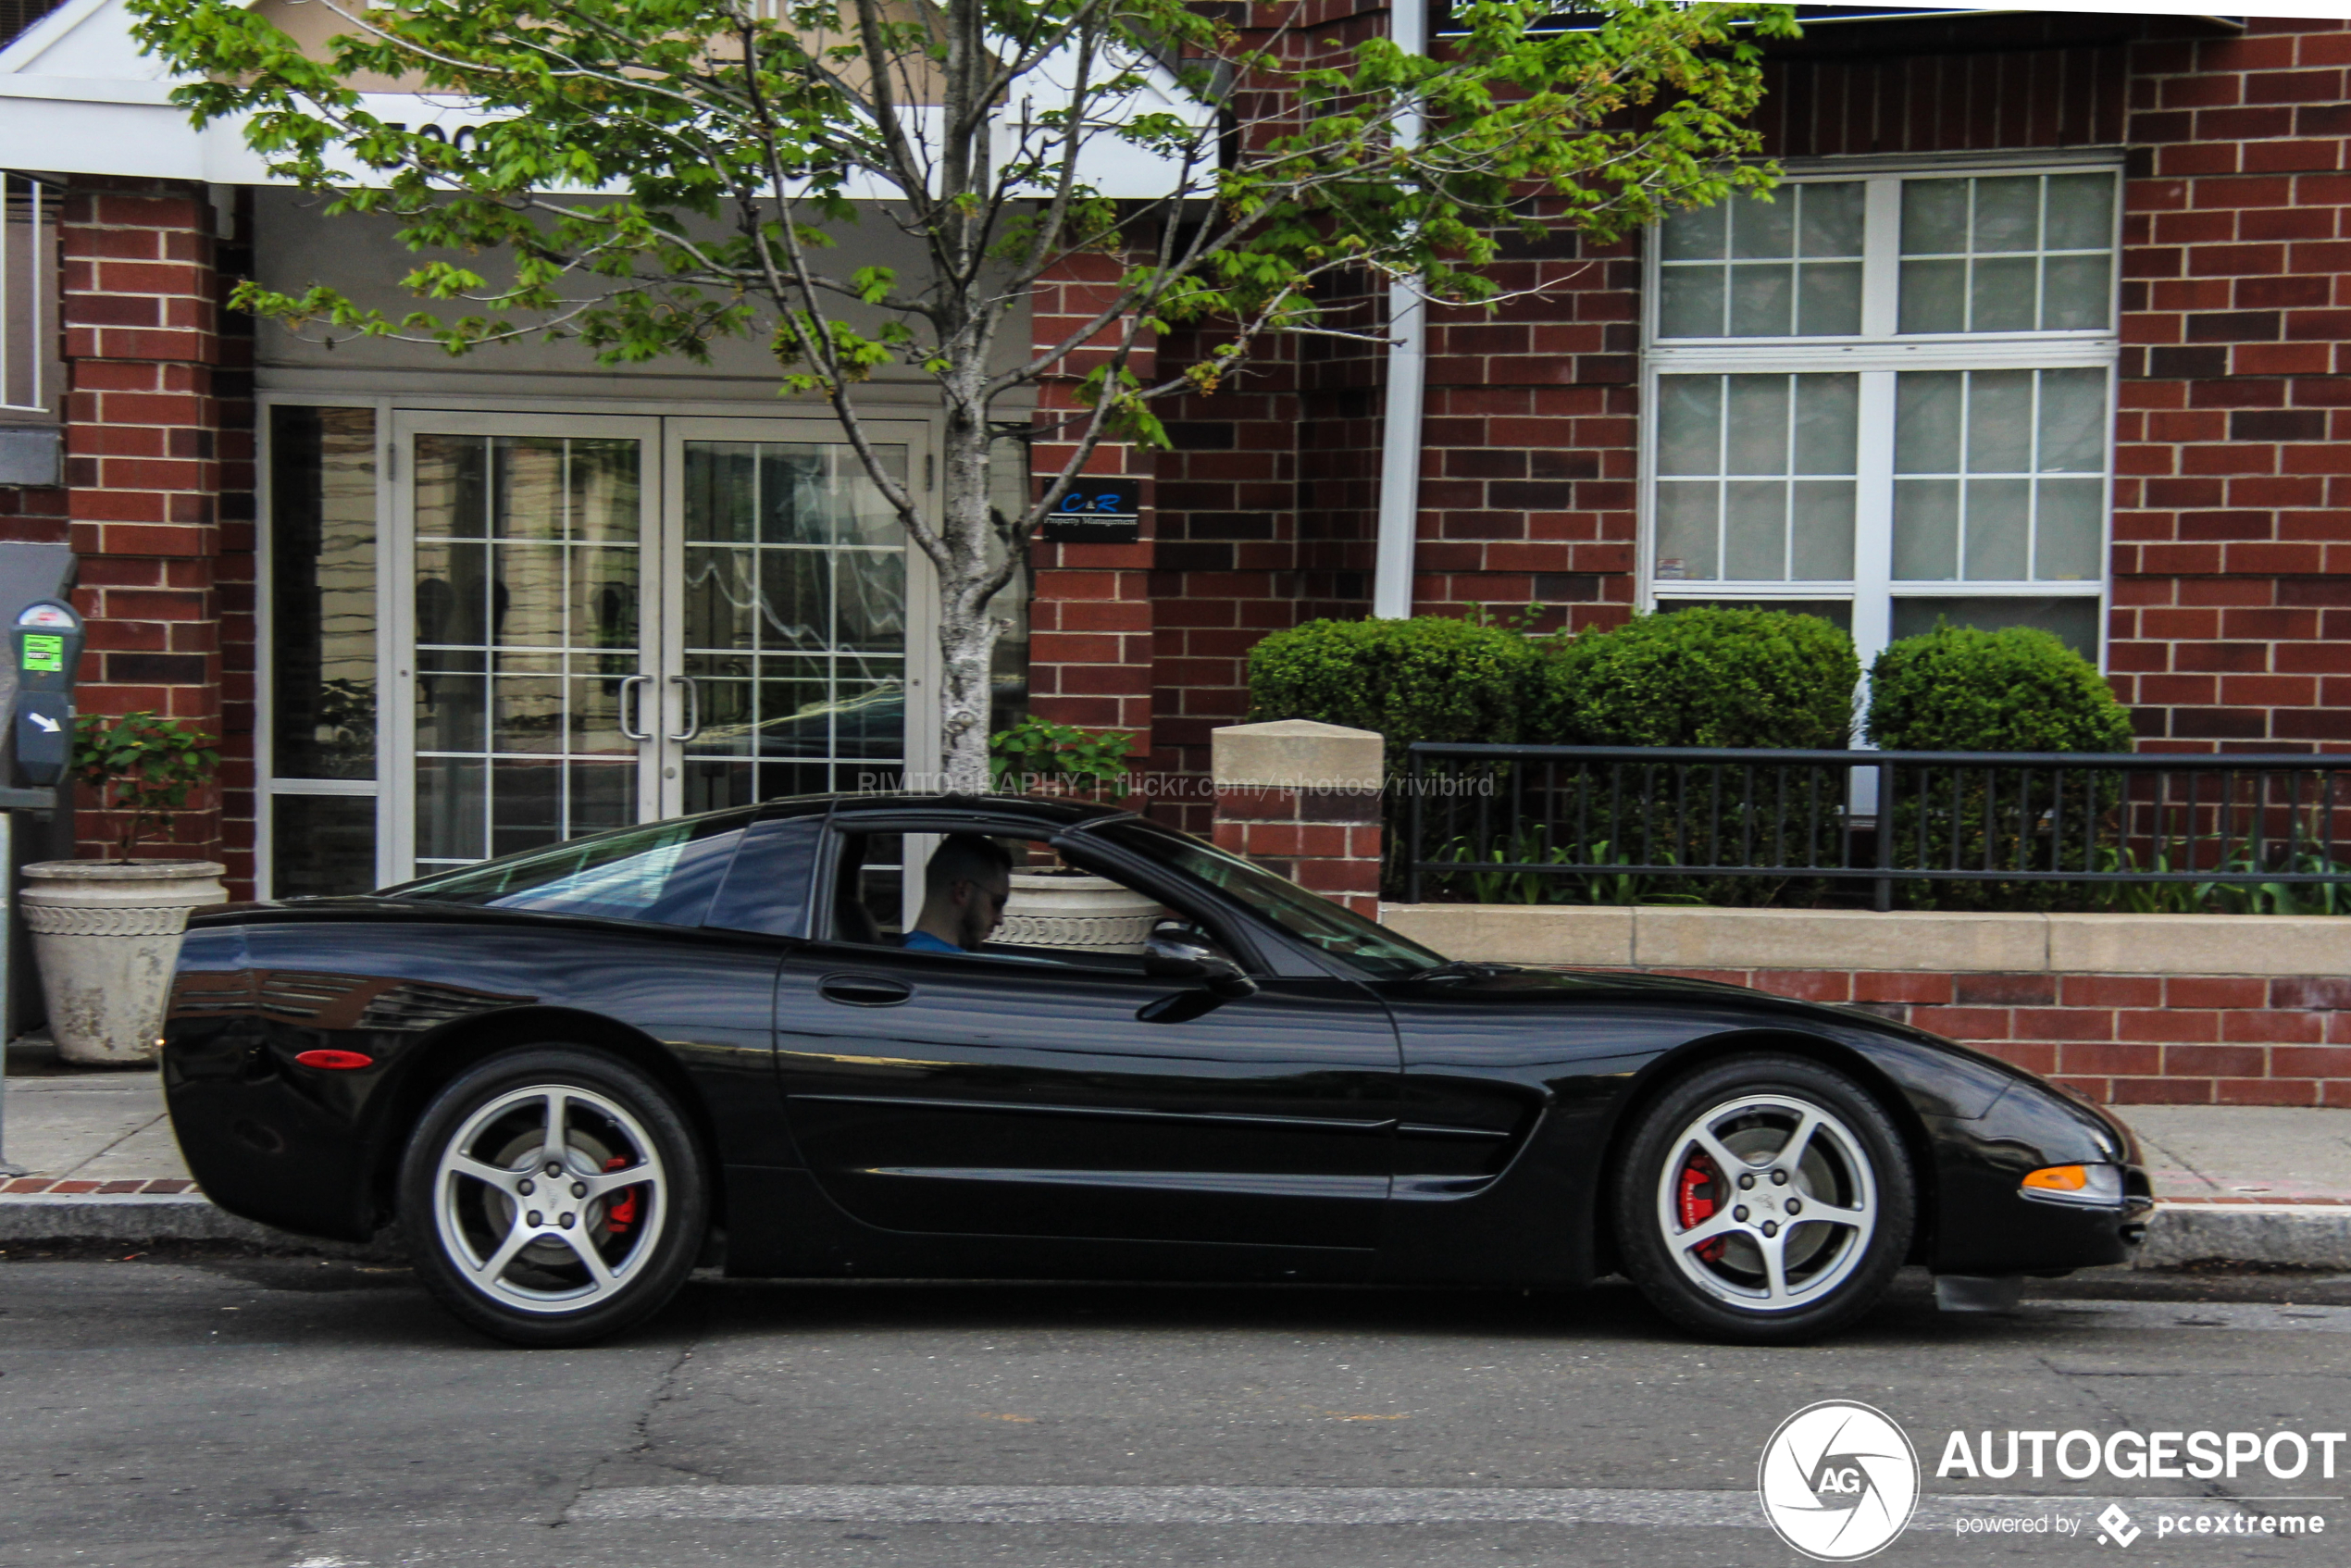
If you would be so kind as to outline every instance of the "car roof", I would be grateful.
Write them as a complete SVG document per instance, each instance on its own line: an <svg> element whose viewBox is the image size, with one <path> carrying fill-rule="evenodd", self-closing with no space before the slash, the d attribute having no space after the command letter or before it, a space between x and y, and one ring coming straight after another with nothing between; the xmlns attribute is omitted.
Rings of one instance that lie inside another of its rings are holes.
<svg viewBox="0 0 2351 1568"><path fill-rule="evenodd" d="M1050 829L1066 829L1135 815L1130 809L1058 797L1026 794L969 795L942 792L897 791L885 793L848 792L786 797L764 803L759 809L766 815L795 815L828 810L836 816L852 822L869 817L886 817L913 812L962 811L992 817L1017 816Z"/></svg>

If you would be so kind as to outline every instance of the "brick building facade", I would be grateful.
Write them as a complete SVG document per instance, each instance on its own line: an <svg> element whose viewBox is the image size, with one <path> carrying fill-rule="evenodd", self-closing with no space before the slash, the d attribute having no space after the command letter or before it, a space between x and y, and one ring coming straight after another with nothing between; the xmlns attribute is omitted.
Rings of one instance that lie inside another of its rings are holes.
<svg viewBox="0 0 2351 1568"><path fill-rule="evenodd" d="M1898 628L1910 601L2051 616L2086 635L2137 718L2144 744L2178 749L2306 749L2351 740L2351 26L2340 21L2034 13L1821 17L1801 42L1773 45L1761 118L1771 152L1825 214L1938 180L1983 205L2046 180L2112 180L2116 242L2059 244L2057 216L2024 252L2080 280L2108 267L2095 320L2038 321L1919 373L1987 400L2022 376L2053 405L2096 384L2110 445L2094 468L2049 467L2044 454L2002 473L2043 529L2022 566L1889 579L1882 539L1903 486L1985 481L1887 479L1895 502L1872 502L1866 452L1833 478L1778 479L1796 497L1773 570L1733 571L1733 524L1709 577L1661 541L1661 508L1762 482L1722 465L1693 477L1661 471L1660 396L1839 371L1809 342L1820 333L1733 331L1675 340L1658 303L1666 268L1718 265L1697 253L1661 257L1657 234L1601 249L1567 239L1513 246L1497 280L1518 296L1494 313L1441 311L1430 324L1412 599L1422 612L1537 609L1537 626L1611 626L1636 611L1688 599L1841 606L1866 649ZM388 847L337 875L405 874L429 860L393 820L413 815L388 776L289 772L267 655L271 408L367 409L376 442L549 442L562 366L458 374L346 353L305 357L220 308L235 278L299 280L319 253L279 193L136 172L47 173L21 147L6 158L65 197L56 242L63 258L63 485L0 491L0 533L72 541L93 621L81 701L91 710L155 708L217 728L229 759L218 790L182 823L180 844L229 861L242 891L319 887L288 872L272 839L372 832L359 802L381 799ZM1269 629L1369 611L1387 361L1376 346L1302 338L1278 346L1214 392L1164 409L1171 451L1098 454L1091 470L1143 481L1144 523L1135 545L1039 544L1028 606L1028 705L1050 718L1136 731L1164 803L1158 809L1205 828L1209 732L1246 716L1249 648ZM757 383L723 367L701 384L670 370L621 393L574 394L610 440L616 419L666 420L673 460L700 461L692 421L773 415ZM1856 350L1892 388L1910 350L1890 301L1910 244L1872 217L1847 249L1787 264L1860 292ZM1229 7L1244 26L1293 22L1287 47L1357 39L1387 25L1384 6L1341 0ZM1853 484L1842 576L1801 572L1806 484ZM0 66L30 81L101 21L61 10L11 44ZM345 499L367 492L411 517L417 483L393 470L409 457L349 458ZM1071 275L1031 301L1030 340L1050 343L1103 280ZM2100 485L2089 571L2048 566ZM1344 321L1377 326L1384 294L1365 277L1330 301ZM1041 397L1034 466L1055 467L1064 383ZM1183 331L1155 346L1162 375L1209 346ZM1717 257L1728 287L1760 279L1740 241ZM1979 222L1949 265L1992 278ZM641 808L690 803L650 769ZM520 411L509 427L481 423L501 396ZM385 693L410 678L386 649Z"/></svg>

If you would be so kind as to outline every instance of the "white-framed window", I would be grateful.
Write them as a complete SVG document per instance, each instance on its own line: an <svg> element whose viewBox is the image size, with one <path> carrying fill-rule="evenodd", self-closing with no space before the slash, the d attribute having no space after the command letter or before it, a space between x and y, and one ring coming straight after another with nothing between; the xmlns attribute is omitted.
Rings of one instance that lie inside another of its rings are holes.
<svg viewBox="0 0 2351 1568"><path fill-rule="evenodd" d="M1642 596L1660 610L1692 602L1768 605L1819 613L1850 628L1865 664L1889 641L1936 624L2043 625L2102 665L2117 349L2116 276L2121 186L2120 157L2035 158L1909 165L1859 158L1793 167L1771 201L1745 196L1669 218L1652 236L1645 303Z"/></svg>
<svg viewBox="0 0 2351 1568"><path fill-rule="evenodd" d="M256 885L263 898L366 892L388 880L379 846L381 672L388 594L379 547L388 493L383 452L389 409L380 400L271 393L262 406L258 567Z"/></svg>

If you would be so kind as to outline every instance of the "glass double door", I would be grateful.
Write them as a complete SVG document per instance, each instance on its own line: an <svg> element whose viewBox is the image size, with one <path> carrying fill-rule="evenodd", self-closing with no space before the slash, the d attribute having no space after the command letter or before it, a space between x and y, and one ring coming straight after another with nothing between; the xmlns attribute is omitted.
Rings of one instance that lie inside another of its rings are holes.
<svg viewBox="0 0 2351 1568"><path fill-rule="evenodd" d="M902 525L852 450L827 426L776 420L413 413L394 417L397 554L409 570L393 584L391 846L395 875L419 875L632 823L803 792L897 787L932 728L909 721L927 683L908 658L934 640L910 633L909 555ZM921 429L883 428L884 454L903 479Z"/></svg>

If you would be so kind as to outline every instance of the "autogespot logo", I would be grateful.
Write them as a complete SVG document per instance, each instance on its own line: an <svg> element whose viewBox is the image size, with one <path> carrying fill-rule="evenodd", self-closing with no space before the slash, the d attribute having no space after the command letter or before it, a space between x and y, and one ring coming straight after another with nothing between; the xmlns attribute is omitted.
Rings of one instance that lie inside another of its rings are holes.
<svg viewBox="0 0 2351 1568"><path fill-rule="evenodd" d="M1867 1558L1898 1537L1913 1512L1919 1493L1920 1467L1914 1450L1899 1426L1872 1407L1846 1401L1823 1401L1802 1409L1783 1423L1765 1446L1759 1470L1759 1491L1766 1517L1778 1535L1793 1549L1818 1561L1843 1562Z"/></svg>

